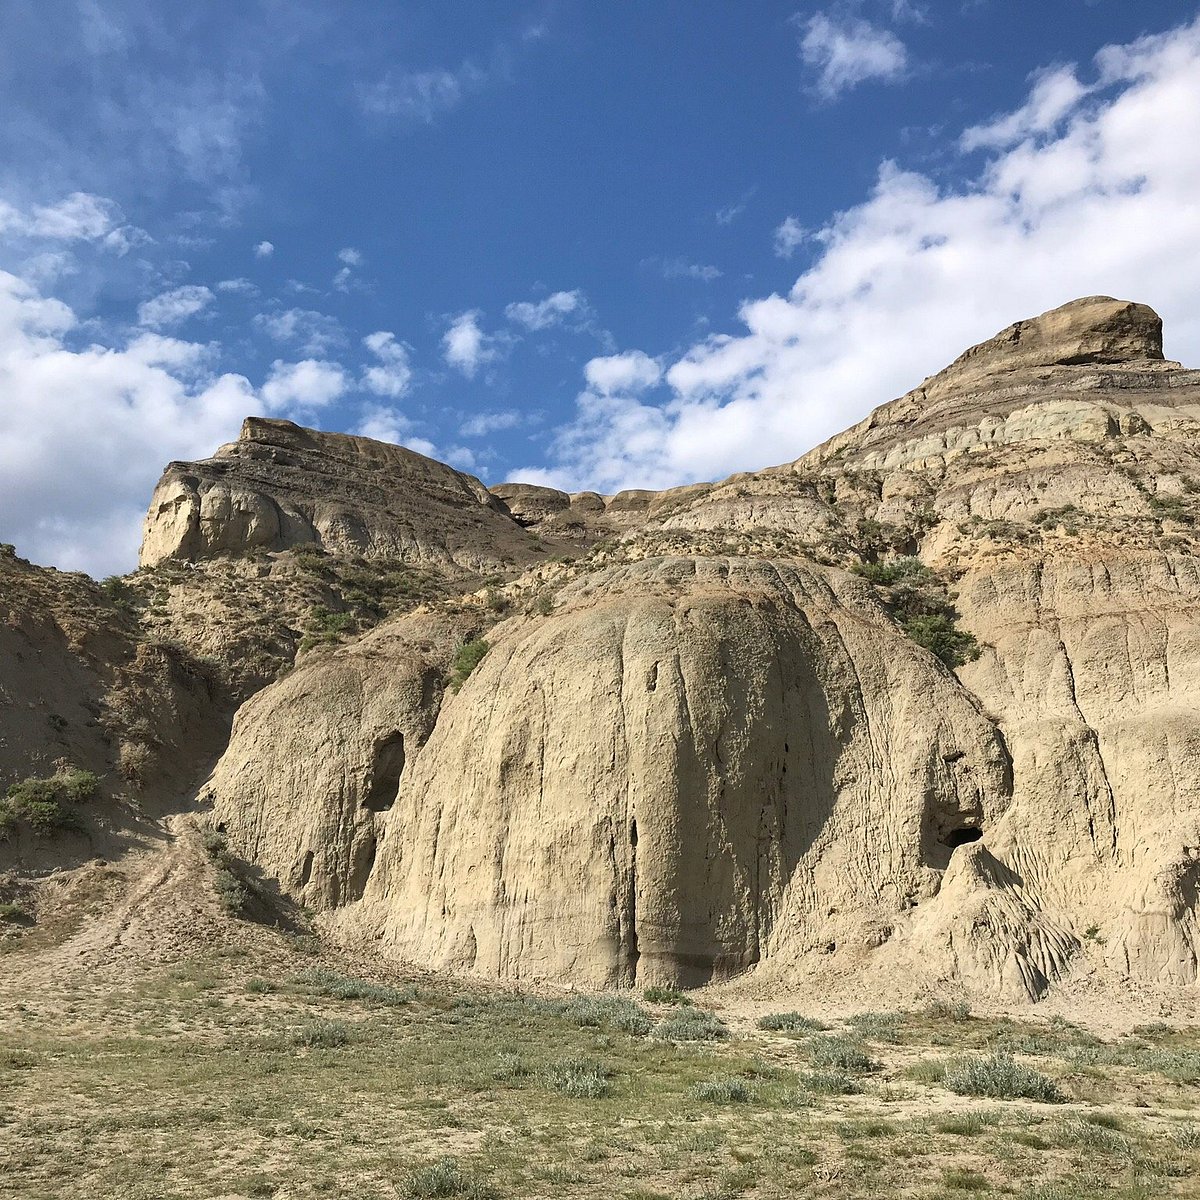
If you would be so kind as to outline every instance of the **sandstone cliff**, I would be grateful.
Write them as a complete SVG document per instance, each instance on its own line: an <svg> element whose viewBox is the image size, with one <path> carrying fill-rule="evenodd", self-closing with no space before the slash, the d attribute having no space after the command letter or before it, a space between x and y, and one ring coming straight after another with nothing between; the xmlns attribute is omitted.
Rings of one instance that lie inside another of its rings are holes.
<svg viewBox="0 0 1200 1200"><path fill-rule="evenodd" d="M1012 326L797 462L666 492L610 496L480 482L400 448L255 419L210 461L168 467L147 515L141 630L216 663L237 700L284 672L245 704L203 796L234 849L342 932L404 959L507 979L547 978L590 985L692 984L749 973L773 988L821 978L923 994L950 984L1005 998L1038 998L1077 973L1158 988L1195 988L1200 947L1200 580L1195 496L1200 493L1200 375L1163 358L1161 321L1147 306L1093 296ZM459 692L446 686L460 645L481 653L488 649Z"/></svg>
<svg viewBox="0 0 1200 1200"><path fill-rule="evenodd" d="M912 973L914 988L951 980L998 995L1038 997L1082 961L1145 980L1189 986L1197 981L1200 731L1195 646L1200 633L1192 496L1200 486L1200 376L1163 359L1159 318L1145 306L1092 297L1010 328L797 463L711 485L596 500L514 485L495 489L522 527L546 528L590 507L618 536L556 574L541 566L513 587L556 588L553 604L504 621L488 633L491 650L458 695L413 707L430 664L396 644L377 689L388 715L345 713L332 699L359 651L339 650L305 674L305 690L331 696L306 717L323 746L359 726L349 750L322 757L319 787L290 785L286 730L295 683L259 695L213 780L216 810L232 831L269 826L279 847L263 860L302 896L326 906L361 896L336 921L404 958L509 978L545 976L591 984L693 983L755 969L785 980L841 968ZM419 729L389 809L328 840L314 831L363 815L374 738L407 722ZM368 835L374 868L343 867L340 882L294 883L305 845L339 863ZM258 840L241 837L246 854L264 856ZM252 760L257 785L238 783Z"/></svg>

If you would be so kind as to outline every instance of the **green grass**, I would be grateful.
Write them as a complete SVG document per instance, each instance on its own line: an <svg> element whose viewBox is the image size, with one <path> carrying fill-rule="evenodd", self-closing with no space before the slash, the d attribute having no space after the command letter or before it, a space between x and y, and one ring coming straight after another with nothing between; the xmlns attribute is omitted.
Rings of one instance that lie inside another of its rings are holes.
<svg viewBox="0 0 1200 1200"><path fill-rule="evenodd" d="M754 1098L754 1094L744 1080L731 1077L717 1077L699 1082L693 1086L692 1093L698 1100L710 1103L721 1104L747 1103Z"/></svg>
<svg viewBox="0 0 1200 1200"><path fill-rule="evenodd" d="M417 989L411 985L401 988L372 982L344 975L324 968L317 967L304 970L295 977L294 982L310 994L341 1000L359 1001L382 1005L401 1005L410 1003L417 995Z"/></svg>
<svg viewBox="0 0 1200 1200"><path fill-rule="evenodd" d="M599 1099L609 1095L612 1090L610 1079L611 1072L602 1064L595 1059L583 1057L573 1057L560 1060L549 1067L546 1073L547 1085L562 1094L577 1099Z"/></svg>
<svg viewBox="0 0 1200 1200"><path fill-rule="evenodd" d="M481 638L466 641L459 649L452 664L451 687L454 691L458 691L486 655L490 647L488 642Z"/></svg>
<svg viewBox="0 0 1200 1200"><path fill-rule="evenodd" d="M446 1156L428 1164L411 1169L404 1178L402 1194L417 1200L432 1200L436 1198L463 1197L467 1200L490 1200L498 1195L495 1189L466 1169L453 1156Z"/></svg>
<svg viewBox="0 0 1200 1200"><path fill-rule="evenodd" d="M685 1005L693 1003L685 994L677 989L658 986L650 986L643 991L643 998L647 1003L658 1004Z"/></svg>
<svg viewBox="0 0 1200 1200"><path fill-rule="evenodd" d="M623 1014L645 1012L627 993L547 998L425 975L403 1003L379 1003L372 987L410 993L408 983L368 979L311 940L237 924L238 943L115 982L79 974L66 985L25 991L15 1005L8 962L0 981L0 1138L5 1144L5 1182L17 1181L22 1200L69 1200L116 1195L126 1200L265 1195L301 1200L432 1195L730 1198L781 1200L784 1196L941 1198L976 1190L975 1175L1004 1195L1104 1196L1108 1200L1184 1196L1200 1166L1199 1121L1181 1114L1200 1110L1194 1087L1132 1064L1110 1068L1120 1099L1105 1107L1069 1100L1055 1108L962 1099L912 1083L898 1092L894 1081L915 1055L937 1055L945 1023L924 1012L903 1015L897 1043L818 1033L792 1042L739 1025L737 1036L676 1040L623 1030ZM987 1057L990 1040L1033 1036L1034 1025L975 1018L951 1030L966 1058ZM815 1065L812 1044L843 1062L851 1050L883 1063L878 1075ZM1163 1030L1137 1043L1175 1055L1198 1045L1197 1031ZM1062 1038L1062 1067L1080 1031L1040 1025L1048 1039ZM250 950L254 938L271 939L270 956Z"/></svg>

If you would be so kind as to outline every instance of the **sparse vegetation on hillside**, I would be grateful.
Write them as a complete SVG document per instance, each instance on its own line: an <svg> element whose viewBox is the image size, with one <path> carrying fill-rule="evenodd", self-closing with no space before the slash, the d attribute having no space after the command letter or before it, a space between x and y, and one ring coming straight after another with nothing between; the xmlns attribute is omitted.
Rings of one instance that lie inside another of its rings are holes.
<svg viewBox="0 0 1200 1200"><path fill-rule="evenodd" d="M459 690L486 655L490 647L488 642L480 637L468 641L461 646L455 657L452 666L451 688L455 691Z"/></svg>
<svg viewBox="0 0 1200 1200"><path fill-rule="evenodd" d="M79 826L77 806L92 800L98 795L100 778L89 770L69 769L44 779L31 777L10 786L0 804L0 837L12 832L23 822L37 835L46 836Z"/></svg>
<svg viewBox="0 0 1200 1200"><path fill-rule="evenodd" d="M919 560L911 557L854 565L853 571L875 585L885 606L909 638L933 653L951 669L980 658L981 649L974 635L957 627L958 613L937 576Z"/></svg>

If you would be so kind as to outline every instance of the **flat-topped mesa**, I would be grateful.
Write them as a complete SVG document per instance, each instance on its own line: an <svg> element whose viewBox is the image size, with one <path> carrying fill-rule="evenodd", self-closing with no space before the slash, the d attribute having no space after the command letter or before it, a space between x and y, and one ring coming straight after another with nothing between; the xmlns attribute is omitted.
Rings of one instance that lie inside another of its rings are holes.
<svg viewBox="0 0 1200 1200"><path fill-rule="evenodd" d="M212 458L194 463L170 463L154 491L145 523L139 564L146 567L167 559L194 560L252 550L275 551L313 542L337 553L432 562L453 562L472 569L490 569L499 562L521 563L535 558L534 541L478 479L403 447L354 436L308 430L287 421L251 417L244 421L238 441L222 446Z"/></svg>
<svg viewBox="0 0 1200 1200"><path fill-rule="evenodd" d="M1200 431L1200 374L1163 358L1163 321L1149 305L1100 296L1079 299L1013 325L971 348L909 393L876 409L863 421L798 460L808 467L836 459L868 469L885 469L935 460L977 447L1070 438L1087 441L1157 429Z"/></svg>

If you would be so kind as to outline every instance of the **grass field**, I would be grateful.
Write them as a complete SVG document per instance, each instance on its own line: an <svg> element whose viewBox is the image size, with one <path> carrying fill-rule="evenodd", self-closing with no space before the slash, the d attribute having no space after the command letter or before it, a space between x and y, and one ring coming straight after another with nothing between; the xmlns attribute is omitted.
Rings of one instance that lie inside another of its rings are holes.
<svg viewBox="0 0 1200 1200"><path fill-rule="evenodd" d="M5 1005L0 1018L0 1196L42 1198L311 1197L688 1197L1015 1196L1035 1198L1200 1196L1200 1030L1152 1026L1107 1043L1072 1025L979 1019L950 1004L920 1013L882 1013L827 1024L790 1012L758 1026L697 1008L670 991L622 999L520 995L453 980L369 981L322 963L310 939L279 936L280 952L268 958L230 946L142 972L119 987L83 976Z"/></svg>

